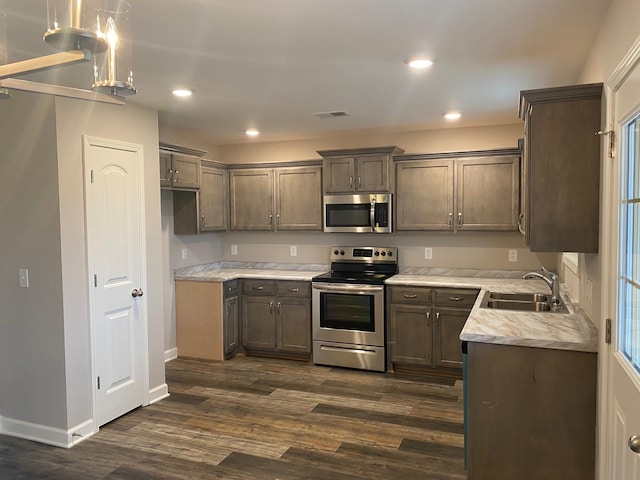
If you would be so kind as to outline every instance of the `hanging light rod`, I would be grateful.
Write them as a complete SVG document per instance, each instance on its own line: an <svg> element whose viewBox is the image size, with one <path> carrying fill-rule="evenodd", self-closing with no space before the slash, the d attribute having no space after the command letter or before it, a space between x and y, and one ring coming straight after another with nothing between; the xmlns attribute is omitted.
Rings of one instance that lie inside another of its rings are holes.
<svg viewBox="0 0 640 480"><path fill-rule="evenodd" d="M130 25L130 4L124 0L102 0L103 4L99 6L100 0L47 0L49 30L44 35L45 41L62 52L7 64L0 64L0 89L18 90L121 105L125 103L122 96L135 94L136 90L133 84L133 72L131 66L131 45L128 36ZM22 80L13 77L91 61L94 65L94 82L91 90L86 90L58 85Z"/></svg>
<svg viewBox="0 0 640 480"><path fill-rule="evenodd" d="M4 65L0 65L0 79L48 70L56 67L76 64L85 62L91 60L92 56L91 52L87 50L75 50L71 51L66 51L48 55Z"/></svg>

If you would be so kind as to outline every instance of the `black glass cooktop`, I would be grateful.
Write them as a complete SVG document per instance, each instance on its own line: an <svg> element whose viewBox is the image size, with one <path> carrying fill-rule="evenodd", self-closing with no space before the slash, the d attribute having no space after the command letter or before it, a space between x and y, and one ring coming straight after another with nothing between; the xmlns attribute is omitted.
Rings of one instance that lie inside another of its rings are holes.
<svg viewBox="0 0 640 480"><path fill-rule="evenodd" d="M396 273L354 272L329 272L313 277L312 282L331 283L340 283L363 284L384 284L385 280L393 276Z"/></svg>

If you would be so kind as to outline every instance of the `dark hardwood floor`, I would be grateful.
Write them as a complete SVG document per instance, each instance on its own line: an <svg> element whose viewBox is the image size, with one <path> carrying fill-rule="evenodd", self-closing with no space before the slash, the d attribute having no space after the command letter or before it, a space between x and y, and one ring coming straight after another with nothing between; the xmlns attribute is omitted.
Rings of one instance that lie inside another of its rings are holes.
<svg viewBox="0 0 640 480"><path fill-rule="evenodd" d="M385 374L316 366L297 362L249 357L239 357L223 364L180 359L167 363L167 382L172 396L153 405L138 409L102 427L97 434L69 450L0 435L0 479L188 479L281 480L304 479L317 480L466 479L463 464L462 388L460 381L401 374Z"/></svg>

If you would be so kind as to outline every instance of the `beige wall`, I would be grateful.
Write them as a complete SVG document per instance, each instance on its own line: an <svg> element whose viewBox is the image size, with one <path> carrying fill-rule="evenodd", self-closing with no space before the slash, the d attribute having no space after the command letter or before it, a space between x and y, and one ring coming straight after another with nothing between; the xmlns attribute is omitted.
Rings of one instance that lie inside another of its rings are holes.
<svg viewBox="0 0 640 480"><path fill-rule="evenodd" d="M321 159L316 150L384 146L395 145L405 150L406 153L426 153L504 148L517 148L517 139L523 136L523 124L517 120L517 108L518 92L514 92L514 123L509 125L457 128L403 132L385 132L334 135L330 137L286 142L247 143L236 145L219 146L220 161L229 164L280 162L314 159Z"/></svg>
<svg viewBox="0 0 640 480"><path fill-rule="evenodd" d="M58 176L56 142L56 123L53 99L13 92L13 99L0 102L0 143L2 150L0 161L0 217L2 224L0 232L0 350L0 413L1 417L62 429L67 429L66 391L65 384L63 292L61 282L62 270ZM27 268L29 272L29 288L19 288L18 268Z"/></svg>

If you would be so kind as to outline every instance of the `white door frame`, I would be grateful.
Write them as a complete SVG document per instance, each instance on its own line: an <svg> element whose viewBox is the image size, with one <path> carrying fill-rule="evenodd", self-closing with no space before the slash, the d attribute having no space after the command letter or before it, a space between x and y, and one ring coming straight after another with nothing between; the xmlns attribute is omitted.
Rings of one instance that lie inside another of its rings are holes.
<svg viewBox="0 0 640 480"><path fill-rule="evenodd" d="M598 416L597 479L606 480L611 464L610 451L608 447L611 443L610 433L611 427L610 421L613 407L611 400L611 371L612 367L611 356L614 351L617 340L616 325L612 321L612 336L610 344L605 343L605 319L609 318L614 319L617 306L617 279L618 257L619 223L618 201L620 189L619 182L619 169L620 135L617 127L615 95L640 59L640 37L638 37L630 49L609 77L605 85L606 111L606 130L616 131L616 158L611 159L608 155L608 136L603 137L602 159L603 163L602 202L603 219L602 226L602 246L601 296L602 294L600 335L599 342Z"/></svg>
<svg viewBox="0 0 640 480"><path fill-rule="evenodd" d="M91 243L91 235L93 224L89 190L91 183L91 169L90 146L96 146L124 150L135 153L137 158L137 166L139 174L138 193L138 205L145 206L144 181L144 154L142 145L101 138L87 135L83 135L83 160L85 191L85 234L87 245L89 297L89 316L91 343L91 382L93 431L98 432L96 382L96 347L97 343L96 332L95 303L95 292L93 275L95 271L95 262L94 253ZM141 337L143 397L142 405L149 405L149 366L148 343L148 322L147 295L138 298L138 302L143 301L143 307L141 311ZM147 284L145 209L138 212L140 232L140 263L141 271L140 284L144 291L148 291Z"/></svg>

